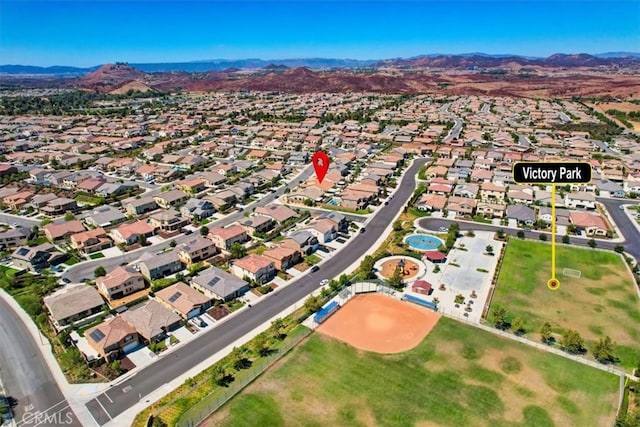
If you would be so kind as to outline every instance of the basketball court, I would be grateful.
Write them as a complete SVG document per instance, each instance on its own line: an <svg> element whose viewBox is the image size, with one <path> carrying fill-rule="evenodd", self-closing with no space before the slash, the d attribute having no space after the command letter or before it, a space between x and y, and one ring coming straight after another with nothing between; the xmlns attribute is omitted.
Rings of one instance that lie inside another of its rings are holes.
<svg viewBox="0 0 640 427"><path fill-rule="evenodd" d="M358 349L385 354L398 353L409 350L417 346L434 327L440 316L434 311L381 294L372 293L356 295L317 328L319 332L347 343Z"/></svg>

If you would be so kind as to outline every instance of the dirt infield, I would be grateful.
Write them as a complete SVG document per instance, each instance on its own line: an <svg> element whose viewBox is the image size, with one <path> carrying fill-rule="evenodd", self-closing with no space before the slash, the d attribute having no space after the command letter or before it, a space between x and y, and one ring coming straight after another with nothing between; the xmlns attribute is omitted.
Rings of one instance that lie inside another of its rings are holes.
<svg viewBox="0 0 640 427"><path fill-rule="evenodd" d="M386 354L404 352L418 345L437 323L440 317L437 313L425 308L380 294L361 294L354 297L344 306L317 328L317 331L345 342L358 349Z"/></svg>

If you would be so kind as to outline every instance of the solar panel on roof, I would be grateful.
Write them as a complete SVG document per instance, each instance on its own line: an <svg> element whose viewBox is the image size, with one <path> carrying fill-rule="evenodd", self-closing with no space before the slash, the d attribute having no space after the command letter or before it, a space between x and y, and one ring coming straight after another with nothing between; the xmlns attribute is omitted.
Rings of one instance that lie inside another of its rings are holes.
<svg viewBox="0 0 640 427"><path fill-rule="evenodd" d="M96 342L98 342L104 338L105 336L101 330L95 330L90 333L90 337Z"/></svg>
<svg viewBox="0 0 640 427"><path fill-rule="evenodd" d="M220 280L220 278L218 277L214 277L210 282L209 284L212 286L219 282Z"/></svg>
<svg viewBox="0 0 640 427"><path fill-rule="evenodd" d="M174 302L182 295L181 292L176 292L169 298L169 302Z"/></svg>
<svg viewBox="0 0 640 427"><path fill-rule="evenodd" d="M29 251L29 249L27 248L20 248L18 251L18 255L22 256L26 255Z"/></svg>

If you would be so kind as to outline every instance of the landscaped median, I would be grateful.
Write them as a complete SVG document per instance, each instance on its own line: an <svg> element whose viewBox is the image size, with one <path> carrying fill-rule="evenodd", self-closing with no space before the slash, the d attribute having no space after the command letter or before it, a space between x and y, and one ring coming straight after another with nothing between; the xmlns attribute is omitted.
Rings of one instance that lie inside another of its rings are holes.
<svg viewBox="0 0 640 427"><path fill-rule="evenodd" d="M274 321L268 330L260 334L248 343L240 347L234 348L232 352L194 377L187 379L183 384L137 415L132 425L136 427L145 427L151 416L155 421L155 425L194 425L203 420L261 374L309 334L310 330L298 323L308 315L308 309L302 308L286 318Z"/></svg>

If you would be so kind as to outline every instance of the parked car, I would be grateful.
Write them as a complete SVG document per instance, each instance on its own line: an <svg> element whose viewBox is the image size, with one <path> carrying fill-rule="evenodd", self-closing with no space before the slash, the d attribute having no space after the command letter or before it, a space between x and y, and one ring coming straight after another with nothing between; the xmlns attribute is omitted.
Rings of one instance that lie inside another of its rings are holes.
<svg viewBox="0 0 640 427"><path fill-rule="evenodd" d="M361 228L360 228L359 232L362 233L364 233L366 230L367 229L363 227Z"/></svg>
<svg viewBox="0 0 640 427"><path fill-rule="evenodd" d="M329 279L324 279L320 281L320 285L323 286L327 285L329 283Z"/></svg>
<svg viewBox="0 0 640 427"><path fill-rule="evenodd" d="M310 270L311 273L314 273L318 271L319 269L320 268L316 265L314 265Z"/></svg>

